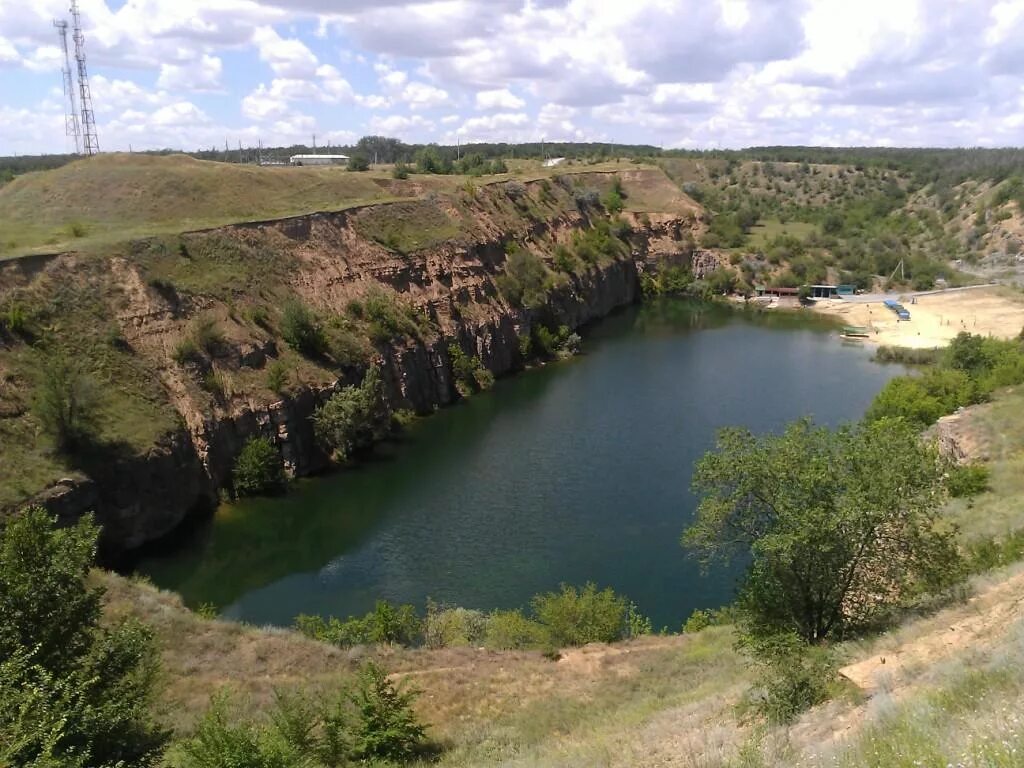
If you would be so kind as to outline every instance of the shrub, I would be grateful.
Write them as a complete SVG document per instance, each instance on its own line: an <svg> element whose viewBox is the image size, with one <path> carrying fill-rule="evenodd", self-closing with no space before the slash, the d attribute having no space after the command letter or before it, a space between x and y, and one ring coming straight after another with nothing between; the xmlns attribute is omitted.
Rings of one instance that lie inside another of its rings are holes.
<svg viewBox="0 0 1024 768"><path fill-rule="evenodd" d="M176 344L172 354L172 359L179 365L183 366L190 362L194 362L201 359L200 350L191 336L184 337Z"/></svg>
<svg viewBox="0 0 1024 768"><path fill-rule="evenodd" d="M558 244L554 250L554 262L557 269L562 272L567 273L574 273L577 262L569 249L564 244Z"/></svg>
<svg viewBox="0 0 1024 768"><path fill-rule="evenodd" d="M538 621L546 627L555 642L564 645L582 645L592 642L612 642L623 638L627 629L626 622L628 606L626 599L617 595L609 588L599 591L594 583L588 583L580 590L564 584L559 591L536 596L531 603Z"/></svg>
<svg viewBox="0 0 1024 768"><path fill-rule="evenodd" d="M368 644L412 645L419 639L423 631L423 624L412 605L393 606L389 601L379 600L376 604L374 610L361 617L351 616L344 620L331 617L328 621L319 616L299 615L295 621L295 627L302 633L314 639L343 647Z"/></svg>
<svg viewBox="0 0 1024 768"><path fill-rule="evenodd" d="M488 626L488 617L481 612L460 607L444 607L428 601L426 616L423 622L423 632L424 642L427 647L435 648L479 645L484 639Z"/></svg>
<svg viewBox="0 0 1024 768"><path fill-rule="evenodd" d="M316 316L307 306L296 300L289 300L283 307L281 326L281 333L286 342L293 348L302 354L311 357L321 357L327 349L327 340L323 330Z"/></svg>
<svg viewBox="0 0 1024 768"><path fill-rule="evenodd" d="M87 233L88 229L85 223L79 220L73 220L68 223L68 234L75 239L84 237Z"/></svg>
<svg viewBox="0 0 1024 768"><path fill-rule="evenodd" d="M390 417L383 395L379 371L375 365L367 371L360 386L348 386L332 395L328 401L314 412L312 419L316 436L324 448L340 461L346 461L358 452L367 448L386 434Z"/></svg>
<svg viewBox="0 0 1024 768"><path fill-rule="evenodd" d="M498 276L495 281L500 292L512 305L532 308L542 306L547 301L547 293L550 283L548 271L539 257L530 251L513 247L506 260L504 273Z"/></svg>
<svg viewBox="0 0 1024 768"><path fill-rule="evenodd" d="M597 189L588 188L577 190L574 195L574 199L578 208L582 210L599 207L600 201L600 194Z"/></svg>
<svg viewBox="0 0 1024 768"><path fill-rule="evenodd" d="M270 439L265 437L254 437L247 442L236 459L233 472L234 490L237 495L244 496L278 493L284 490L287 482L282 462L277 449Z"/></svg>
<svg viewBox="0 0 1024 768"><path fill-rule="evenodd" d="M949 471L947 478L947 489L953 498L971 497L981 494L989 489L990 470L987 466L980 464L974 464L954 467Z"/></svg>
<svg viewBox="0 0 1024 768"><path fill-rule="evenodd" d="M370 335L377 343L386 343L404 338L422 339L426 319L419 315L412 307L401 300L395 294L379 288L371 288L360 302L350 303L350 310L353 304L358 304L361 309L362 317L370 323Z"/></svg>
<svg viewBox="0 0 1024 768"><path fill-rule="evenodd" d="M278 394L282 393L288 384L289 375L287 367L279 360L274 360L268 367L266 375L266 382L268 389Z"/></svg>
<svg viewBox="0 0 1024 768"><path fill-rule="evenodd" d="M747 646L759 671L757 683L761 691L755 702L758 710L773 724L787 724L793 722L799 714L829 698L830 687L835 678L836 664L827 648L806 646L796 634L780 634L747 641Z"/></svg>
<svg viewBox="0 0 1024 768"><path fill-rule="evenodd" d="M98 399L93 381L78 365L71 362L61 353L57 352L46 357L40 362L32 406L32 411L43 430L52 440L57 451L69 453L79 449L92 440L97 433Z"/></svg>
<svg viewBox="0 0 1024 768"><path fill-rule="evenodd" d="M347 166L347 170L354 172L359 172L368 171L370 167L369 159L363 155L357 154L350 157Z"/></svg>
<svg viewBox="0 0 1024 768"><path fill-rule="evenodd" d="M218 326L216 319L207 314L196 319L191 335L196 346L207 354L212 356L224 342L224 336Z"/></svg>
<svg viewBox="0 0 1024 768"><path fill-rule="evenodd" d="M682 632L685 634L691 634L698 633L714 624L714 618L712 612L705 609L695 609L682 625Z"/></svg>
<svg viewBox="0 0 1024 768"><path fill-rule="evenodd" d="M13 301L9 303L6 311L0 317L0 329L5 328L12 333L19 334L25 332L27 325L26 316L24 311L20 304Z"/></svg>
<svg viewBox="0 0 1024 768"><path fill-rule="evenodd" d="M408 178L410 171L408 166L404 162L399 161L395 165L392 171L393 178L403 180Z"/></svg>
<svg viewBox="0 0 1024 768"><path fill-rule="evenodd" d="M612 190L605 197L603 201L604 206L608 211L609 213L616 214L620 213L623 209L624 205L622 198L618 193Z"/></svg>
<svg viewBox="0 0 1024 768"><path fill-rule="evenodd" d="M484 643L487 648L498 650L511 650L544 647L550 644L550 637L545 627L536 621L526 618L519 609L507 611L494 611L487 619Z"/></svg>
<svg viewBox="0 0 1024 768"><path fill-rule="evenodd" d="M653 634L653 628L650 618L643 615L634 603L629 603L627 610L626 626L626 638L635 638Z"/></svg>
<svg viewBox="0 0 1024 768"><path fill-rule="evenodd" d="M478 356L468 356L454 341L449 347L449 352L456 389L462 397L467 397L477 391L489 389L494 383L494 375L483 364Z"/></svg>
<svg viewBox="0 0 1024 768"><path fill-rule="evenodd" d="M41 508L31 508L0 527L0 684L0 766L152 766L159 761L169 735L151 716L160 658L151 631L133 619L102 618L103 590L90 586L88 579L96 551L99 530L88 516L71 527L56 528L50 516Z"/></svg>
<svg viewBox="0 0 1024 768"><path fill-rule="evenodd" d="M364 761L383 760L402 763L413 759L425 741L425 729L417 720L411 705L419 694L416 690L401 690L392 683L383 669L372 662L368 662L361 671L358 687L352 698L358 717L353 738L353 758Z"/></svg>

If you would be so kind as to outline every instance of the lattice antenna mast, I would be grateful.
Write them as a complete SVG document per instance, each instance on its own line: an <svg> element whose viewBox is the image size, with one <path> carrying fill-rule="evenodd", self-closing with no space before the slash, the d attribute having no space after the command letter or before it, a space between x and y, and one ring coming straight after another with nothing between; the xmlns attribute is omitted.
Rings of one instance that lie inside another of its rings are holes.
<svg viewBox="0 0 1024 768"><path fill-rule="evenodd" d="M99 153L99 147L94 114L87 72L85 50L85 40L82 32L80 12L78 6L78 0L72 0L70 10L73 20L73 38L75 46L75 56L77 64L81 121L81 129L85 154L89 156Z"/></svg>
<svg viewBox="0 0 1024 768"><path fill-rule="evenodd" d="M63 20L54 20L53 25L57 28L64 56L64 66L62 70L64 95L67 100L66 105L71 107L65 114L66 134L74 138L75 150L76 155L81 153L81 132L78 109L70 64L70 57L67 36L68 23Z"/></svg>

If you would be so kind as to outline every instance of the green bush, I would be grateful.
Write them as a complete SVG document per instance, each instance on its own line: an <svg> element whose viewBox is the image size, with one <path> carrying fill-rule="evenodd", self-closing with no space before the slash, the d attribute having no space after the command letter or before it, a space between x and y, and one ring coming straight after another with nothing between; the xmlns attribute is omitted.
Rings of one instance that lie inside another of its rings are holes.
<svg viewBox="0 0 1024 768"><path fill-rule="evenodd" d="M284 391L288 384L289 378L289 373L287 368L283 362L279 360L275 360L268 366L266 374L266 385L272 392L280 394Z"/></svg>
<svg viewBox="0 0 1024 768"><path fill-rule="evenodd" d="M350 616L343 621L333 617L326 620L319 616L299 615L295 621L295 627L306 636L342 647L367 644L414 645L423 634L423 624L412 605L393 606L389 601L379 600L376 604L374 610L361 617Z"/></svg>
<svg viewBox="0 0 1024 768"><path fill-rule="evenodd" d="M172 354L172 359L179 365L185 366L188 363L197 361L201 359L200 350L191 336L184 337L176 344Z"/></svg>
<svg viewBox="0 0 1024 768"><path fill-rule="evenodd" d="M489 389L494 383L494 375L484 366L478 356L467 356L460 346L453 342L448 349L452 367L452 371L456 389L462 397L467 397L477 391Z"/></svg>
<svg viewBox="0 0 1024 768"><path fill-rule="evenodd" d="M404 162L399 161L395 165L392 171L393 178L403 180L408 178L410 171L408 166Z"/></svg>
<svg viewBox="0 0 1024 768"><path fill-rule="evenodd" d="M27 320L25 312L21 305L11 300L6 310L0 317L0 329L6 329L12 333L17 334L23 333L27 327Z"/></svg>
<svg viewBox="0 0 1024 768"><path fill-rule="evenodd" d="M974 464L954 467L949 471L947 479L947 489L953 498L971 497L981 494L989 489L990 470L987 466L980 464Z"/></svg>
<svg viewBox="0 0 1024 768"><path fill-rule="evenodd" d="M493 611L487 619L484 644L488 649L503 650L528 649L546 647L551 643L549 633L543 625L526 617L519 610Z"/></svg>
<svg viewBox="0 0 1024 768"><path fill-rule="evenodd" d="M349 306L349 313L369 323L371 338L378 343L388 343L406 338L421 339L430 322L412 307L403 301L395 294L380 288L371 288L361 301L352 301Z"/></svg>
<svg viewBox="0 0 1024 768"><path fill-rule="evenodd" d="M89 585L88 578L95 556L99 530L88 516L72 527L56 528L46 511L32 507L0 527L0 684L0 765L15 766L89 768L93 766L152 766L159 762L169 735L151 716L159 670L159 655L150 630L133 619L103 619L103 590Z"/></svg>
<svg viewBox="0 0 1024 768"><path fill-rule="evenodd" d="M465 608L440 606L428 600L426 615L423 624L424 645L431 648L475 646L483 642L489 623L488 617L482 612Z"/></svg>
<svg viewBox="0 0 1024 768"><path fill-rule="evenodd" d="M747 641L746 645L759 672L757 683L761 692L755 701L757 709L773 724L790 724L804 711L828 699L831 686L835 679L836 665L828 648L808 646L795 634L783 634L763 637Z"/></svg>
<svg viewBox="0 0 1024 768"><path fill-rule="evenodd" d="M504 272L494 280L500 292L512 305L530 308L542 306L547 300L547 295L550 284L550 277L547 269L537 255L528 250L515 247L507 257Z"/></svg>
<svg viewBox="0 0 1024 768"><path fill-rule="evenodd" d="M417 720L411 705L420 693L414 690L401 690L393 684L383 669L371 661L362 668L358 687L352 698L358 717L353 735L352 757L360 761L382 760L400 763L415 759L425 740L425 728Z"/></svg>
<svg viewBox="0 0 1024 768"><path fill-rule="evenodd" d="M574 272L577 266L577 261L569 249L564 244L558 244L554 250L554 263L557 269L561 272L570 274Z"/></svg>
<svg viewBox="0 0 1024 768"><path fill-rule="evenodd" d="M297 300L288 300L283 307L281 326L281 333L286 342L294 349L304 355L311 357L321 357L327 350L328 346L326 336L315 314L305 305Z"/></svg>
<svg viewBox="0 0 1024 768"><path fill-rule="evenodd" d="M556 643L566 645L582 645L592 642L612 642L623 638L626 634L628 603L626 599L617 595L609 588L599 591L594 583L588 583L580 590L564 584L559 591L536 596L532 600L533 611L539 622L547 628Z"/></svg>
<svg viewBox="0 0 1024 768"><path fill-rule="evenodd" d="M233 473L234 493L239 496L247 496L280 493L285 489L287 480L278 450L268 437L254 437L247 442L236 459Z"/></svg>
<svg viewBox="0 0 1024 768"><path fill-rule="evenodd" d="M347 170L354 172L360 172L369 171L370 165L367 156L357 154L350 157L347 166Z"/></svg>
<svg viewBox="0 0 1024 768"><path fill-rule="evenodd" d="M49 436L58 452L72 453L95 439L98 431L98 398L93 380L79 365L72 363L62 352L55 352L40 360L32 404L32 412L44 432Z"/></svg>
<svg viewBox="0 0 1024 768"><path fill-rule="evenodd" d="M192 330L191 335L196 347L212 357L224 343L225 339L223 333L219 328L216 319L209 315L204 315L196 319Z"/></svg>
<svg viewBox="0 0 1024 768"><path fill-rule="evenodd" d="M332 395L324 405L316 409L312 417L316 436L321 445L339 461L348 460L360 451L368 448L385 436L389 427L390 416L383 393L379 370L376 366L370 366L359 386L348 386Z"/></svg>
<svg viewBox="0 0 1024 768"><path fill-rule="evenodd" d="M691 634L698 633L714 624L714 617L711 611L703 609L695 609L682 625L682 632L685 634Z"/></svg>

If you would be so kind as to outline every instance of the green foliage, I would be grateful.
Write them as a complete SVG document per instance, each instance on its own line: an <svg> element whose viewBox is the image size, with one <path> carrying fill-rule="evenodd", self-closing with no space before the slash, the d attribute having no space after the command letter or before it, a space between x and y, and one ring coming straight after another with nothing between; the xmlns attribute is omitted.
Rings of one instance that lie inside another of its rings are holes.
<svg viewBox="0 0 1024 768"><path fill-rule="evenodd" d="M339 461L348 460L360 451L367 449L386 435L390 421L390 414L384 397L379 368L371 365L359 386L347 386L332 395L324 405L316 409L312 417L315 434L321 445Z"/></svg>
<svg viewBox="0 0 1024 768"><path fill-rule="evenodd" d="M943 467L934 447L922 444L916 428L902 421L885 420L834 430L815 427L806 419L790 425L782 435L755 436L745 430L727 429L719 433L717 447L697 463L693 488L702 495L696 522L685 532L682 543L707 561L749 553L752 559L739 599L745 632L758 636L792 633L812 644L870 625L913 589L942 587L963 575L953 533L935 526L943 495Z"/></svg>
<svg viewBox="0 0 1024 768"><path fill-rule="evenodd" d="M878 394L865 415L865 421L872 422L882 419L901 418L921 428L932 425L940 416L951 413L960 407L978 402L981 398L976 385L964 371L946 368L933 368L918 376L908 376L891 379Z"/></svg>
<svg viewBox="0 0 1024 768"><path fill-rule="evenodd" d="M627 628L625 633L627 638L635 638L653 634L653 627L650 618L640 613L638 608L634 603L630 602L627 608L627 616L626 620Z"/></svg>
<svg viewBox="0 0 1024 768"><path fill-rule="evenodd" d="M236 459L233 471L233 486L235 494L239 496L248 496L279 493L286 488L287 480L278 450L269 437L252 437L244 446Z"/></svg>
<svg viewBox="0 0 1024 768"><path fill-rule="evenodd" d="M456 389L462 397L467 397L477 391L489 389L494 383L493 373L483 366L482 362L478 356L467 356L460 346L452 341L448 349Z"/></svg>
<svg viewBox="0 0 1024 768"><path fill-rule="evenodd" d="M369 159L365 155L359 154L355 154L350 157L347 166L347 171L358 172L368 171L370 167Z"/></svg>
<svg viewBox="0 0 1024 768"><path fill-rule="evenodd" d="M551 281L548 271L540 258L530 250L514 247L511 253L507 256L504 273L498 276L495 280L497 286L502 295L513 305L531 308L542 306L546 301Z"/></svg>
<svg viewBox="0 0 1024 768"><path fill-rule="evenodd" d="M519 610L499 611L492 612L487 619L484 641L486 648L498 650L511 650L544 647L550 643L549 635L545 627L538 622L528 618Z"/></svg>
<svg viewBox="0 0 1024 768"><path fill-rule="evenodd" d="M577 257L590 265L595 265L603 261L614 259L625 255L629 252L626 244L612 234L610 221L603 219L598 219L591 228L575 232L572 241L572 249Z"/></svg>
<svg viewBox="0 0 1024 768"><path fill-rule="evenodd" d="M59 351L54 351L40 360L31 411L44 432L53 442L55 449L61 453L72 453L80 449L94 439L97 433L98 398L93 380L78 364L74 363Z"/></svg>
<svg viewBox="0 0 1024 768"><path fill-rule="evenodd" d="M773 724L790 724L804 711L824 701L829 697L830 687L836 676L836 664L827 648L807 646L800 637L790 632L748 639L744 645L750 652L758 672L757 686L760 690L755 702L757 709Z"/></svg>
<svg viewBox="0 0 1024 768"><path fill-rule="evenodd" d="M192 328L191 335L196 347L209 355L215 355L217 351L224 343L224 336L217 323L216 319L209 315L204 315L197 318Z"/></svg>
<svg viewBox="0 0 1024 768"><path fill-rule="evenodd" d="M27 319L26 314L22 306L18 303L12 300L9 303L4 313L0 315L0 330L5 329L14 334L23 334L27 329Z"/></svg>
<svg viewBox="0 0 1024 768"><path fill-rule="evenodd" d="M989 490L990 469L981 463L951 467L947 477L947 486L950 496L955 498L972 497Z"/></svg>
<svg viewBox="0 0 1024 768"><path fill-rule="evenodd" d="M627 632L628 601L609 588L599 591L595 584L589 582L580 590L570 585L562 585L560 591L534 596L532 606L538 621L546 627L555 643L568 645L582 645L592 642L612 642L623 638Z"/></svg>
<svg viewBox="0 0 1024 768"><path fill-rule="evenodd" d="M574 272L577 265L577 261L570 250L564 244L558 244L554 250L554 263L556 268L561 272L570 274Z"/></svg>
<svg viewBox="0 0 1024 768"><path fill-rule="evenodd" d="M281 323L281 334L285 341L295 350L309 357L320 357L327 351L328 345L326 336L322 327L315 314L306 305L295 299L286 302L283 307Z"/></svg>
<svg viewBox="0 0 1024 768"><path fill-rule="evenodd" d="M613 189L603 198L603 204L607 211L612 214L620 214L624 207L624 203L620 194Z"/></svg>
<svg viewBox="0 0 1024 768"><path fill-rule="evenodd" d="M428 600L426 614L423 624L424 645L431 648L474 646L479 645L483 642L489 626L488 616L482 612L459 607L446 607Z"/></svg>
<svg viewBox="0 0 1024 768"><path fill-rule="evenodd" d="M350 616L343 621L333 617L326 620L319 616L301 615L296 618L295 625L300 632L315 639L342 647L366 644L413 645L423 633L423 625L412 605L393 606L389 601L377 601L374 610L361 617Z"/></svg>
<svg viewBox="0 0 1024 768"><path fill-rule="evenodd" d="M394 166L392 173L392 177L396 179L403 180L408 178L410 171L409 166L399 160Z"/></svg>
<svg viewBox="0 0 1024 768"><path fill-rule="evenodd" d="M71 220L66 227L69 235L74 238L81 238L88 234L88 228L85 223L79 220Z"/></svg>
<svg viewBox="0 0 1024 768"><path fill-rule="evenodd" d="M0 700L0 765L87 768L119 765L150 766L159 760L169 735L155 723L150 713L158 669L158 654L150 631L134 620L101 624L102 590L89 587L86 580L95 555L98 530L88 517L72 527L57 529L45 511L33 507L0 528Z"/></svg>
<svg viewBox="0 0 1024 768"><path fill-rule="evenodd" d="M276 393L280 394L285 390L289 382L289 373L287 368L283 362L279 360L274 360L268 367L266 373L266 382L267 388Z"/></svg>
<svg viewBox="0 0 1024 768"><path fill-rule="evenodd" d="M396 294L378 287L369 289L362 300L353 300L347 308L350 315L369 324L369 334L376 343L388 343L407 338L422 339L429 327L429 321Z"/></svg>
<svg viewBox="0 0 1024 768"><path fill-rule="evenodd" d="M425 728L418 721L411 706L420 693L415 690L401 690L393 684L383 669L370 661L362 668L358 687L352 698L358 716L353 735L353 757L358 760L383 760L402 763L414 759L425 741Z"/></svg>
<svg viewBox="0 0 1024 768"><path fill-rule="evenodd" d="M682 625L682 632L685 634L692 634L697 633L714 624L712 612L705 609L695 609Z"/></svg>
<svg viewBox="0 0 1024 768"><path fill-rule="evenodd" d="M172 353L172 359L179 365L183 366L191 362L195 362L201 359L200 351L194 340L191 336L187 336L179 340Z"/></svg>
<svg viewBox="0 0 1024 768"><path fill-rule="evenodd" d="M582 340L580 336L565 325L559 327L556 332L541 324L536 324L531 330L531 348L537 356L545 359L564 358L570 357L578 353Z"/></svg>

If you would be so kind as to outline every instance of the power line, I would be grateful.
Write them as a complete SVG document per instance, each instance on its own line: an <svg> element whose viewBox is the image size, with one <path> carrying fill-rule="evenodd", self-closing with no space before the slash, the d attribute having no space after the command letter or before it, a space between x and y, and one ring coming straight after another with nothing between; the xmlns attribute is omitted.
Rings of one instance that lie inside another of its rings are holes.
<svg viewBox="0 0 1024 768"><path fill-rule="evenodd" d="M79 121L79 116L72 76L67 36L68 22L54 19L52 24L57 28L64 56L64 65L62 69L62 74L64 95L67 100L65 107L71 106L65 116L65 125L66 135L73 137L76 155L81 153L81 129Z"/></svg>
<svg viewBox="0 0 1024 768"><path fill-rule="evenodd" d="M81 26L81 18L77 0L72 0L70 10L73 21L73 38L75 46L75 56L77 65L81 119L81 130L85 153L88 156L100 153L94 113L92 105L91 92L88 80L85 51L85 40Z"/></svg>

